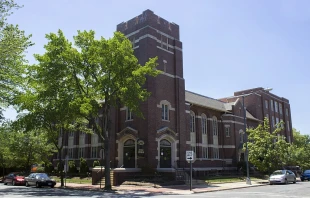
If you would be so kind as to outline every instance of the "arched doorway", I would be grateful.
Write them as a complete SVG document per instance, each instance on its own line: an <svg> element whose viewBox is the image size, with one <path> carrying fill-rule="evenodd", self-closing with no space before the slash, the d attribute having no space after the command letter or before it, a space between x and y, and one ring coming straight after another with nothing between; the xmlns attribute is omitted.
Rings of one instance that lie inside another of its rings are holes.
<svg viewBox="0 0 310 198"><path fill-rule="evenodd" d="M160 141L160 168L171 168L171 144L168 140L164 139Z"/></svg>
<svg viewBox="0 0 310 198"><path fill-rule="evenodd" d="M125 142L124 141L123 156L123 162L124 168L135 168L135 141L131 139L130 139Z"/></svg>

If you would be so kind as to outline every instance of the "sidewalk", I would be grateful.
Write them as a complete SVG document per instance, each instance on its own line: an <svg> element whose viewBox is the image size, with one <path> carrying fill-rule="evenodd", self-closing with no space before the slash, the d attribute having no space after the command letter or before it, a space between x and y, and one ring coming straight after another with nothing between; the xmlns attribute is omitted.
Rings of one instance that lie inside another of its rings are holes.
<svg viewBox="0 0 310 198"><path fill-rule="evenodd" d="M268 180L261 180L257 181L252 181L252 185L248 185L244 182L225 183L221 183L205 185L193 185L192 191L189 190L189 186L187 185L164 186L164 187L159 186L153 187L155 186L139 186L127 185L115 186L112 188L116 194L123 194L146 195L182 195L207 192L227 190L242 188L262 186L268 184ZM87 190L100 191L99 185L80 184L71 183L67 183L65 189ZM59 182L55 187L60 187Z"/></svg>

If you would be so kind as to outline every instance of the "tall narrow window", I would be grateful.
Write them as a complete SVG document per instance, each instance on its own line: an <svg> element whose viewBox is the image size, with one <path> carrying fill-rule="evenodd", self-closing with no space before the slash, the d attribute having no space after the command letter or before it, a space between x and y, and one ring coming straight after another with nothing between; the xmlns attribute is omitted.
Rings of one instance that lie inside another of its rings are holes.
<svg viewBox="0 0 310 198"><path fill-rule="evenodd" d="M270 121L269 116L269 114L266 114L266 119L267 117L268 121Z"/></svg>
<svg viewBox="0 0 310 198"><path fill-rule="evenodd" d="M202 128L202 134L206 134L207 132L207 120L205 115L204 114L201 118Z"/></svg>
<svg viewBox="0 0 310 198"><path fill-rule="evenodd" d="M230 127L229 126L225 126L225 131L226 137L230 137Z"/></svg>
<svg viewBox="0 0 310 198"><path fill-rule="evenodd" d="M190 117L190 132L195 132L195 116L194 112L191 112Z"/></svg>
<svg viewBox="0 0 310 198"><path fill-rule="evenodd" d="M271 111L274 111L273 100L270 100L270 105Z"/></svg>
<svg viewBox="0 0 310 198"><path fill-rule="evenodd" d="M289 115L288 108L286 108L286 116L288 116Z"/></svg>
<svg viewBox="0 0 310 198"><path fill-rule="evenodd" d="M219 159L219 149L217 148L213 148L213 158L215 159Z"/></svg>
<svg viewBox="0 0 310 198"><path fill-rule="evenodd" d="M131 112L129 108L127 108L126 111L126 119L127 121L132 120L133 120L132 112Z"/></svg>
<svg viewBox="0 0 310 198"><path fill-rule="evenodd" d="M202 158L208 158L208 147L202 147Z"/></svg>
<svg viewBox="0 0 310 198"><path fill-rule="evenodd" d="M275 120L273 115L272 118L272 127L275 127Z"/></svg>
<svg viewBox="0 0 310 198"><path fill-rule="evenodd" d="M212 125L213 129L213 134L214 136L218 136L218 127L217 118L215 117L213 117Z"/></svg>
<svg viewBox="0 0 310 198"><path fill-rule="evenodd" d="M91 147L91 158L98 158L98 147Z"/></svg>
<svg viewBox="0 0 310 198"><path fill-rule="evenodd" d="M241 144L244 143L244 134L243 130L240 130L239 133L240 138L240 142Z"/></svg>
<svg viewBox="0 0 310 198"><path fill-rule="evenodd" d="M265 108L268 109L268 100L265 100Z"/></svg>
<svg viewBox="0 0 310 198"><path fill-rule="evenodd" d="M287 121L287 131L290 131L290 123L291 122Z"/></svg>
<svg viewBox="0 0 310 198"><path fill-rule="evenodd" d="M279 127L278 125L279 123L279 118L277 116L276 121L276 126Z"/></svg>
<svg viewBox="0 0 310 198"><path fill-rule="evenodd" d="M132 42L132 46L134 49L135 45L135 37L133 35Z"/></svg>
<svg viewBox="0 0 310 198"><path fill-rule="evenodd" d="M84 156L84 147L80 148L79 147L78 158L83 158Z"/></svg>
<svg viewBox="0 0 310 198"><path fill-rule="evenodd" d="M279 113L282 114L283 114L282 104L280 102L279 104Z"/></svg>
<svg viewBox="0 0 310 198"><path fill-rule="evenodd" d="M169 50L169 38L167 36L166 45L166 49Z"/></svg>
<svg viewBox="0 0 310 198"><path fill-rule="evenodd" d="M207 130L207 118L205 114L202 114L201 116L202 132L202 144L206 145L207 143L208 145Z"/></svg>
<svg viewBox="0 0 310 198"><path fill-rule="evenodd" d="M278 112L278 103L279 102L275 101L275 112Z"/></svg>
<svg viewBox="0 0 310 198"><path fill-rule="evenodd" d="M164 70L165 73L167 70L167 61L165 60L163 60Z"/></svg>
<svg viewBox="0 0 310 198"><path fill-rule="evenodd" d="M162 104L162 120L169 120L169 106L166 104Z"/></svg>

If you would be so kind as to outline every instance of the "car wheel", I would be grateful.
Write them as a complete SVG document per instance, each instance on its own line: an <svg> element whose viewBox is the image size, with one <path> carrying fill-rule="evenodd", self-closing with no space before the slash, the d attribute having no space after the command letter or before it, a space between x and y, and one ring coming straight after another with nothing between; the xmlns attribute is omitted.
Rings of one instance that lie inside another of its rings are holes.
<svg viewBox="0 0 310 198"><path fill-rule="evenodd" d="M36 187L39 188L41 187L37 181L36 183Z"/></svg>
<svg viewBox="0 0 310 198"><path fill-rule="evenodd" d="M27 181L25 185L27 186L25 187L29 187L29 185Z"/></svg>
<svg viewBox="0 0 310 198"><path fill-rule="evenodd" d="M305 179L301 179L302 183L304 180Z"/></svg>
<svg viewBox="0 0 310 198"><path fill-rule="evenodd" d="M4 183L4 185L7 185L7 183Z"/></svg>
<svg viewBox="0 0 310 198"><path fill-rule="evenodd" d="M295 177L293 183L296 184L296 179Z"/></svg>
<svg viewBox="0 0 310 198"><path fill-rule="evenodd" d="M14 180L12 182L12 186L15 186L16 184Z"/></svg>
<svg viewBox="0 0 310 198"><path fill-rule="evenodd" d="M288 180L286 178L285 180L285 184L288 184Z"/></svg>
<svg viewBox="0 0 310 198"><path fill-rule="evenodd" d="M269 185L273 185L270 181L269 184Z"/></svg>
<svg viewBox="0 0 310 198"><path fill-rule="evenodd" d="M54 185L52 185L51 188L54 188Z"/></svg>

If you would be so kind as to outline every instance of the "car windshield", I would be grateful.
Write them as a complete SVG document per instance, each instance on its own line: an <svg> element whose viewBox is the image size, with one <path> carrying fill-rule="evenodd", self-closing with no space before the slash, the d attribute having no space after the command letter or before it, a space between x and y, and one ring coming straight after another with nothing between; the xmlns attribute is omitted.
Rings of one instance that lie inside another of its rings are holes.
<svg viewBox="0 0 310 198"><path fill-rule="evenodd" d="M310 170L306 170L305 169L304 174L310 174Z"/></svg>
<svg viewBox="0 0 310 198"><path fill-rule="evenodd" d="M281 175L285 174L285 170L278 170L276 171L275 171L271 174L274 175Z"/></svg>
<svg viewBox="0 0 310 198"><path fill-rule="evenodd" d="M46 174L37 174L36 177L38 179L49 179L48 175Z"/></svg>

